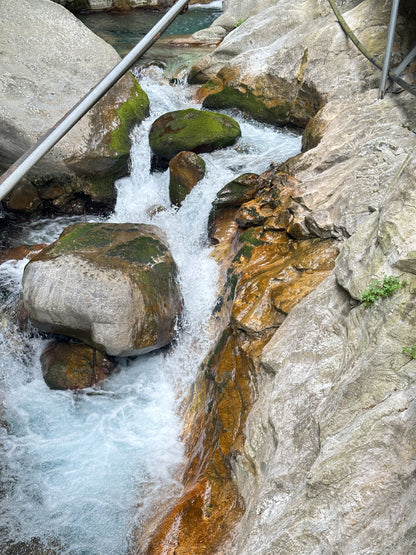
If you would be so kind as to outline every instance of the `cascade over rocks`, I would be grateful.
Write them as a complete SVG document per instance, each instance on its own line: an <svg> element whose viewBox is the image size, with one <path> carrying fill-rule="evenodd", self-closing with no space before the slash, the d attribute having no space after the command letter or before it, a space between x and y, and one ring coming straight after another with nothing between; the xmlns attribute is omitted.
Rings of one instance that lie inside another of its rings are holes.
<svg viewBox="0 0 416 555"><path fill-rule="evenodd" d="M157 554L174 548L175 553L210 552L231 555L337 553L415 553L416 437L416 363L406 351L415 345L416 237L416 179L415 98L406 92L376 100L380 76L344 37L324 1L290 3L283 0L260 16L254 16L230 33L211 57L199 62L201 82L211 78L204 92L224 107L228 100L260 118L278 117L276 105L282 90L289 103L285 118L307 124L302 153L263 174L264 185L240 206L225 206L213 219L217 253L231 259L221 310L231 304L229 325L203 365L194 388L190 408L193 431L188 444L189 464L184 477L185 492L158 528L151 546ZM346 19L372 53L383 53L391 2L343 2ZM361 296L374 278L382 279L383 274L397 276L408 284L369 308L360 303ZM412 48L405 20L399 18L393 65ZM316 114L308 107L312 91L317 91ZM282 33L264 32L273 25L282 26ZM298 65L293 65L292 52L298 52Z"/></svg>
<svg viewBox="0 0 416 555"><path fill-rule="evenodd" d="M4 171L13 163L49 129L119 62L120 58L113 48L89 30L63 7L49 0L30 1L26 0L0 2L0 17L2 21L0 72L0 171ZM50 152L29 171L26 178L12 194L6 204L10 209L28 212L47 208L59 212L80 213L114 206L116 193L113 181L126 173L130 147L129 133L133 125L140 122L148 113L148 98L133 76L126 74Z"/></svg>
<svg viewBox="0 0 416 555"><path fill-rule="evenodd" d="M231 117L223 114L198 110L191 108L167 113L161 116L154 121L149 133L149 142L153 153L163 160L168 161L181 151L192 151L197 153L213 151L234 144L241 135L240 125Z"/></svg>
<svg viewBox="0 0 416 555"><path fill-rule="evenodd" d="M176 279L176 266L169 252L164 235L157 227L143 224L75 224L66 228L58 240L32 258L25 268L23 279L23 290L24 304L33 323L41 330L76 338L110 355L119 356L131 356L151 351L165 346L174 338L176 321L182 309L182 299Z"/></svg>

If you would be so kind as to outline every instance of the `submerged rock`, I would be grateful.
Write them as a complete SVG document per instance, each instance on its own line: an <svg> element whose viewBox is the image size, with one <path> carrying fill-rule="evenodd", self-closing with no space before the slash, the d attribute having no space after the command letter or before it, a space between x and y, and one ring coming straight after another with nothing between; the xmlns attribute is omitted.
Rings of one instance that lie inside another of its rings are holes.
<svg viewBox="0 0 416 555"><path fill-rule="evenodd" d="M65 8L47 0L40 0L34 3L28 0L0 2L0 17L2 21L0 72L0 171L5 170L50 129L119 62L120 58L113 48L89 30ZM73 129L54 146L52 150L29 171L19 193L15 191L6 204L12 210L30 212L43 209L65 212L82 212L114 207L116 193L113 180L126 174L130 147L129 133L133 125L140 122L147 114L149 103L146 95L134 77L128 73L91 109Z"/></svg>
<svg viewBox="0 0 416 555"><path fill-rule="evenodd" d="M90 387L108 377L112 372L116 366L113 360L103 353L92 347L80 343L55 341L48 346L41 354L41 362L43 375L46 383L52 389L81 389Z"/></svg>
<svg viewBox="0 0 416 555"><path fill-rule="evenodd" d="M167 345L175 337L175 325L182 308L182 299L176 279L176 266L168 249L164 235L158 227L140 224L76 224L67 228L57 241L42 251L29 262L25 269L23 279L23 293L25 306L33 323L41 330L74 337L111 355L130 356L151 351Z"/></svg>
<svg viewBox="0 0 416 555"><path fill-rule="evenodd" d="M192 109L187 109L166 113L154 121L149 133L149 143L154 154L165 160L170 160L181 151L192 151L197 153L208 152L234 144L241 135L240 125L231 117L223 114Z"/></svg>
<svg viewBox="0 0 416 555"><path fill-rule="evenodd" d="M180 206L188 194L205 175L205 163L203 159L193 152L181 151L169 162L169 173L170 177L169 186L169 194L171 203Z"/></svg>

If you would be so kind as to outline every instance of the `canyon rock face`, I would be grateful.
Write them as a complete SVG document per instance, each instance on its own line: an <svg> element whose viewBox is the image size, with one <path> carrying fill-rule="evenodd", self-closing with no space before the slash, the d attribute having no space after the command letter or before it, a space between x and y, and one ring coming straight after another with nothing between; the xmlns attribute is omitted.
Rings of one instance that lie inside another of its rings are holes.
<svg viewBox="0 0 416 555"><path fill-rule="evenodd" d="M59 239L31 259L25 269L23 279L23 296L26 309L32 322L41 330L76 338L110 355L119 356L130 356L151 351L165 346L174 338L176 323L182 308L182 299L176 279L176 266L169 251L164 234L155 226L140 224L75 224L65 229Z"/></svg>
<svg viewBox="0 0 416 555"><path fill-rule="evenodd" d="M217 109L237 106L257 119L282 125L291 124L304 127L323 105L333 98L342 98L378 86L379 72L346 37L333 13L322 10L314 2L291 5L283 1L268 10L250 18L226 37L218 49L210 56L202 58L192 69L189 77L190 83L207 82L199 93L199 98L205 98L204 107ZM349 25L378 61L382 61L390 12L390 3L366 0L344 14ZM392 63L400 61L412 46L408 26L401 19L397 27L397 40Z"/></svg>
<svg viewBox="0 0 416 555"><path fill-rule="evenodd" d="M0 65L0 170L5 170L13 163L47 131L119 62L120 58L113 48L95 35L63 7L47 0L37 2L13 1L0 3L0 15L3 25L0 41L1 56ZM129 73L104 97L95 106L47 155L33 167L6 203L13 210L29 212L48 207L54 211L82 213L93 206L110 208L115 204L114 179L126 174L130 147L129 133L133 125L140 122L148 113L148 98L138 83Z"/></svg>
<svg viewBox="0 0 416 555"><path fill-rule="evenodd" d="M227 99L260 119L268 119L276 106L271 102L283 92L291 103L281 121L306 124L302 153L261 175L262 184L252 198L227 206L215 205L211 232L219 259L225 254L229 261L223 305L231 304L229 326L203 366L194 388L190 410L195 425L188 446L189 464L184 477L185 493L158 528L152 553L210 553L240 555L344 553L370 554L391 553L406 554L415 552L416 438L416 296L416 196L414 184L416 176L415 99L410 93L388 94L382 102L377 99L379 73L348 42L320 1L290 4L283 1L232 31L213 55L198 62L191 78L209 82L202 92L225 106ZM391 3L366 1L338 3L349 23L373 52L383 53ZM362 303L363 294L376 281L392 276L403 286L367 307ZM399 59L409 50L407 22L400 18L394 54ZM306 101L312 90L317 101L312 110ZM275 24L283 33L266 33ZM210 525L221 522L214 537ZM297 67L292 54L300 47Z"/></svg>
<svg viewBox="0 0 416 555"><path fill-rule="evenodd" d="M414 182L416 170L416 159L412 151L395 166L396 174L389 179L375 211L363 219L343 246L334 271L316 290L294 308L262 353L262 385L258 399L247 420L246 439L242 456L237 457L234 466L246 505L245 516L235 531L228 553L334 553L412 553L416 547L414 529L416 514L411 498L416 494L415 468L416 437L415 433L416 363L408 352L415 343L415 301L416 285L413 242L416 235ZM383 279L383 275L394 275L407 282L390 297L380 298L366 308L359 300L374 278Z"/></svg>

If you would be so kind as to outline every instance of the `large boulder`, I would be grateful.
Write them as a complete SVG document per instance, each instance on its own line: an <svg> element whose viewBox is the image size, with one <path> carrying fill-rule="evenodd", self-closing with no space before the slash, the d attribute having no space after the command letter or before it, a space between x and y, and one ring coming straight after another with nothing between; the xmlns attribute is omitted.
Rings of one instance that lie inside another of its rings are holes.
<svg viewBox="0 0 416 555"><path fill-rule="evenodd" d="M113 48L95 35L63 7L49 0L30 1L26 0L0 2L0 17L2 21L0 70L0 171L5 170L49 129L119 62L120 58ZM128 74L121 79L44 158L30 170L21 186L27 188L11 201L11 209L29 211L48 206L61 211L71 211L70 205L74 198L87 199L99 205L113 206L115 201L114 179L126 173L130 147L129 133L133 125L140 122L148 113L148 98L132 75Z"/></svg>
<svg viewBox="0 0 416 555"><path fill-rule="evenodd" d="M208 152L234 144L241 135L240 125L232 117L222 114L213 112L197 110L193 108L166 113L154 121L149 133L149 143L154 154L165 160L169 160L182 151L192 151L197 153Z"/></svg>
<svg viewBox="0 0 416 555"><path fill-rule="evenodd" d="M111 355L130 356L151 351L167 345L175 336L175 325L182 308L182 299L176 279L176 266L168 249L164 235L157 227L140 224L75 224L66 228L58 240L35 256L26 266L23 277L23 292L24 304L33 323L41 330L60 334L76 338Z"/></svg>
<svg viewBox="0 0 416 555"><path fill-rule="evenodd" d="M283 2L261 14L254 16L227 36L212 57L201 60L190 72L191 82L202 82L210 79L199 93L204 100L204 106L213 109L237 106L253 115L257 119L282 125L291 124L304 127L312 116L331 98L342 98L378 86L381 73L365 58L345 35L333 13L318 9L314 2L291 5ZM366 0L344 14L346 20L375 58L381 61L385 50L388 23L391 9L390 2L380 2L376 0ZM408 26L401 19L397 27L396 42L392 64L399 62L412 46Z"/></svg>

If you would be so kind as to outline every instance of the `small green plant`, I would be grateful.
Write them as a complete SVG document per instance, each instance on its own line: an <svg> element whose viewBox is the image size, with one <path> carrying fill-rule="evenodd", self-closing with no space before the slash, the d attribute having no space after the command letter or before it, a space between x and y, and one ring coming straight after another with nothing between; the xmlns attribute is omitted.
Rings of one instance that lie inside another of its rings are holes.
<svg viewBox="0 0 416 555"><path fill-rule="evenodd" d="M392 296L395 291L399 289L404 287L408 283L404 280L400 281L399 277L392 276L388 276L385 274L383 274L383 280L373 280L370 284L368 288L364 291L361 298L361 302L367 307L373 305L377 299Z"/></svg>
<svg viewBox="0 0 416 555"><path fill-rule="evenodd" d="M247 17L242 19L241 19L237 21L236 26L237 27L238 27L244 23L248 18Z"/></svg>
<svg viewBox="0 0 416 555"><path fill-rule="evenodd" d="M403 347L402 349L403 353L408 354L412 359L416 359L416 345L412 345L411 347Z"/></svg>

